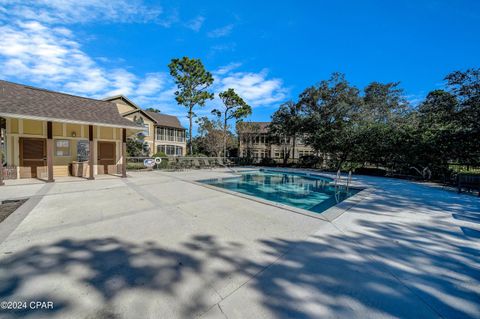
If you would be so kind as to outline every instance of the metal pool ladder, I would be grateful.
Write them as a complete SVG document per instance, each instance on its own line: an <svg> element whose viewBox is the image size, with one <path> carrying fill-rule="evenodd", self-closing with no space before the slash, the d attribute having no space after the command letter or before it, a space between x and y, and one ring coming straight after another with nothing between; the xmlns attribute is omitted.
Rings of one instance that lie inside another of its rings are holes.
<svg viewBox="0 0 480 319"><path fill-rule="evenodd" d="M218 164L221 166L236 174L238 172L232 168L224 163L223 160L223 158L221 162L219 159Z"/></svg>
<svg viewBox="0 0 480 319"><path fill-rule="evenodd" d="M340 184L341 180L341 174L340 170L338 170L336 175L334 187L335 187L335 197L338 203L339 201L339 197L341 193L342 189L342 185ZM346 183L346 184L344 187L345 193L348 194L351 181L352 177L352 172L350 169L348 176Z"/></svg>

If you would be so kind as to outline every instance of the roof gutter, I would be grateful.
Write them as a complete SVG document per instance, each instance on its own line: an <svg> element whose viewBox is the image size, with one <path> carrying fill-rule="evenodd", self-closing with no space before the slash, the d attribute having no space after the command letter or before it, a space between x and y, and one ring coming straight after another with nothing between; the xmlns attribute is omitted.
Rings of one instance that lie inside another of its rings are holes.
<svg viewBox="0 0 480 319"><path fill-rule="evenodd" d="M114 124L103 123L97 122L93 122L73 120L56 118L45 117L26 115L20 114L6 113L0 112L0 117L5 117L25 119L43 121L48 121L68 123L72 124L89 125L94 125L107 127L118 128L124 128L142 131L144 129L143 127Z"/></svg>

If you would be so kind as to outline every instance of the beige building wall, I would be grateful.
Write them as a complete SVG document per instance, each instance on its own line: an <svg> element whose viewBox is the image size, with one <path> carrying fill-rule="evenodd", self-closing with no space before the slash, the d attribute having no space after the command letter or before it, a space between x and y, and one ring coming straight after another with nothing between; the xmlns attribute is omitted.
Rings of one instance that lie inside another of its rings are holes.
<svg viewBox="0 0 480 319"><path fill-rule="evenodd" d="M139 110L139 112L135 112L124 117L129 120L133 122L135 118L139 119L140 118L142 119L144 123L148 128L148 133L145 129L145 134L144 141L147 142L150 150L149 155L153 155L156 151L154 150L156 149L154 144L155 136L155 123L147 117L142 115Z"/></svg>
<svg viewBox="0 0 480 319"><path fill-rule="evenodd" d="M149 149L149 157L158 152L158 146L173 146L182 148L182 156L186 156L186 145L185 130L180 130L177 128L170 128L178 131L182 131L184 136L183 141L171 140L165 140L159 137L157 133L157 128L160 128L164 126L157 126L155 122L148 117L142 114L142 110L137 107L130 104L123 99L119 97L110 101L116 104L119 112L123 117L133 122L137 119L142 119L144 124L148 126L148 131L145 135L144 141L148 143ZM125 113L130 113L126 115ZM137 110L137 112L133 111Z"/></svg>
<svg viewBox="0 0 480 319"><path fill-rule="evenodd" d="M122 99L120 98L116 98L118 99L111 100L111 102L115 103L120 114L130 112L136 109L137 108L129 104Z"/></svg>
<svg viewBox="0 0 480 319"><path fill-rule="evenodd" d="M77 143L80 141L88 142L88 125L53 122L52 124L54 145L54 156L53 160L54 168L54 177L64 176L68 176L70 164L78 160L77 147ZM7 148L7 165L17 166L17 176L20 176L19 172L20 168L20 149L19 142L20 138L47 138L47 122L23 119L11 118L6 118ZM121 164L121 128L94 126L94 138L95 154L97 154L97 141L106 141L115 142L116 146L116 163ZM64 141L69 146L65 148L57 148L57 141ZM95 155L94 160L94 171L97 175L97 158Z"/></svg>
<svg viewBox="0 0 480 319"><path fill-rule="evenodd" d="M283 159L283 154L285 151L285 146L280 144L273 144L268 142L267 135L266 133L239 133L239 157L247 157L247 151L250 151L251 156L254 158L263 158L265 157L277 160ZM289 159L297 159L303 156L316 154L312 147L303 144L302 139L298 139L295 146L295 154L292 154L293 148L293 139L290 138L287 146L290 151Z"/></svg>

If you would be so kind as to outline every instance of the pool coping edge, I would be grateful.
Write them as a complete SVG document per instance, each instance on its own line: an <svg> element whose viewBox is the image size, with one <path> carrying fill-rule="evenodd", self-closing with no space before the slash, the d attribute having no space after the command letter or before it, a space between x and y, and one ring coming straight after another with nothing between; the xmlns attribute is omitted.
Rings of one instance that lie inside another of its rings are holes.
<svg viewBox="0 0 480 319"><path fill-rule="evenodd" d="M259 198L254 196L241 193L203 183L202 180L189 181L198 186L200 186L217 191L230 195L235 196L273 207L280 208L280 209L313 218L330 222L341 216L344 213L360 202L373 192L374 188L363 188L357 193L351 196L337 204L320 213L316 213L303 209L290 206ZM331 178L329 177L316 174L322 177Z"/></svg>

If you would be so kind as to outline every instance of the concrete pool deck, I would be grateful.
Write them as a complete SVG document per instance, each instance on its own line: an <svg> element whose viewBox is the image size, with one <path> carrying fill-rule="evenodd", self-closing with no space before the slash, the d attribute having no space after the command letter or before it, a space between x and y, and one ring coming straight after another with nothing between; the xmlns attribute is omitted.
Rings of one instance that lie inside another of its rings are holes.
<svg viewBox="0 0 480 319"><path fill-rule="evenodd" d="M49 184L9 185L0 189L0 200L30 197L29 201L0 225L0 301L54 301L54 310L0 310L0 318L356 318L480 318L480 200L476 197L400 180L355 176L354 185L373 189L345 212L330 220L322 220L198 185L195 180L232 176L228 170L201 170L182 172L133 172L128 179L108 178L91 181L75 180Z"/></svg>

